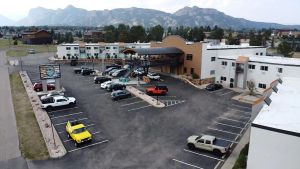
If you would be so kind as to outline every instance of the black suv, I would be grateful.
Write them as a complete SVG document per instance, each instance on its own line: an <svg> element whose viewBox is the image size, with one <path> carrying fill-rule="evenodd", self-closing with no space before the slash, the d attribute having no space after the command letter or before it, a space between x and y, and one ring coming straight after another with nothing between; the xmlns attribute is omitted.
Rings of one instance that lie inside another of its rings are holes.
<svg viewBox="0 0 300 169"><path fill-rule="evenodd" d="M127 98L131 97L131 93L127 92L129 91L123 90L118 90L113 92L112 91L111 96L112 100L118 100Z"/></svg>
<svg viewBox="0 0 300 169"><path fill-rule="evenodd" d="M100 84L107 81L111 81L112 79L110 77L102 76L96 76L98 77L94 77L94 80L95 84Z"/></svg>
<svg viewBox="0 0 300 169"><path fill-rule="evenodd" d="M114 84L112 84L106 89L111 92L117 90L123 90L127 87L125 85L116 83Z"/></svg>
<svg viewBox="0 0 300 169"><path fill-rule="evenodd" d="M82 69L81 74L82 75L84 76L93 74L94 72L95 74L95 70L91 69Z"/></svg>
<svg viewBox="0 0 300 169"><path fill-rule="evenodd" d="M223 88L224 87L220 84L210 84L206 86L206 90L211 91L213 91L218 90Z"/></svg>
<svg viewBox="0 0 300 169"><path fill-rule="evenodd" d="M75 68L73 69L75 74L81 74L81 73L83 69L91 69L87 67L83 67L83 66L79 68Z"/></svg>

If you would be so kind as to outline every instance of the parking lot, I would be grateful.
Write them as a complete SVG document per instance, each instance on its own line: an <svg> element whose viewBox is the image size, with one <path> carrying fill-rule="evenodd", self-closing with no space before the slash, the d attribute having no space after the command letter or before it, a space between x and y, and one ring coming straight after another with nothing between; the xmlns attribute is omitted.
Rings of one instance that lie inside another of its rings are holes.
<svg viewBox="0 0 300 169"><path fill-rule="evenodd" d="M84 76L73 73L73 68L68 65L62 65L62 84L66 90L66 96L71 96L76 98L77 102L76 107L67 108L48 112L58 133L69 153L66 157L59 160L37 161L31 162L38 168L48 168L43 165L49 164L55 168L66 167L70 166L68 160L73 159L72 168L183 168L192 168L215 169L221 167L226 158L217 156L209 152L194 150L189 150L186 145L186 140L190 135L201 134L206 134L213 135L225 141L233 148L238 142L249 123L251 112L250 106L230 99L239 93L227 89L211 92L197 89L176 79L169 77L162 77L163 83L167 85L169 89L169 93L165 96L159 96L158 100L166 104L166 108L156 108L150 105L139 98L133 96L130 98L118 101L112 101L110 98L110 93L105 90L101 89L99 84L94 84L93 80L93 76ZM65 128L65 123L69 120L78 120L83 121L90 131L94 134L94 138L93 142L76 148L73 143L66 137ZM39 81L38 71L38 67L25 67L33 82ZM134 86L143 91L156 83L156 82L146 85ZM79 155L83 152L84 156Z"/></svg>

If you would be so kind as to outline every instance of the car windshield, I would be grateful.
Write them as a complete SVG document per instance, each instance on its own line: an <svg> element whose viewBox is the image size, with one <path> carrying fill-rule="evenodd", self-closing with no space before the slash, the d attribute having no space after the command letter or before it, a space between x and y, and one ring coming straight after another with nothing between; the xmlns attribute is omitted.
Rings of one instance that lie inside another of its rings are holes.
<svg viewBox="0 0 300 169"><path fill-rule="evenodd" d="M87 130L86 127L82 127L84 128L80 128L73 131L74 134L78 134L86 131Z"/></svg>

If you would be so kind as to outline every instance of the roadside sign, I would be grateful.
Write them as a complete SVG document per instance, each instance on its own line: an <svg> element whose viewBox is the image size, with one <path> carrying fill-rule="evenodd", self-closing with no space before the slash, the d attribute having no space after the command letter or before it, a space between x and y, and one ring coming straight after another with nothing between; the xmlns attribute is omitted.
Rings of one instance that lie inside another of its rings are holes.
<svg viewBox="0 0 300 169"><path fill-rule="evenodd" d="M39 68L40 74L40 78L41 80L54 79L61 78L60 66L58 65L51 64L47 65L40 65Z"/></svg>

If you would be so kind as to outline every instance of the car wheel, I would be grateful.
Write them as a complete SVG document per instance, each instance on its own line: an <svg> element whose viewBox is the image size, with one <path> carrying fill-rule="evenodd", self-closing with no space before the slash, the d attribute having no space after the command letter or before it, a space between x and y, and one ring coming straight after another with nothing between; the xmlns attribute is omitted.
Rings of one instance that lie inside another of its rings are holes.
<svg viewBox="0 0 300 169"><path fill-rule="evenodd" d="M191 143L187 143L189 144L187 145L190 150L194 150L195 149L195 145Z"/></svg>
<svg viewBox="0 0 300 169"><path fill-rule="evenodd" d="M222 156L222 154L220 150L216 149L214 149L213 152L215 154L218 156Z"/></svg>

